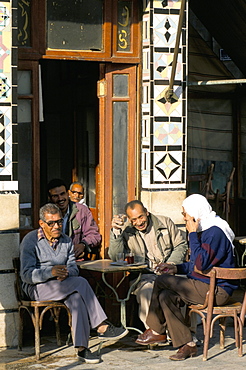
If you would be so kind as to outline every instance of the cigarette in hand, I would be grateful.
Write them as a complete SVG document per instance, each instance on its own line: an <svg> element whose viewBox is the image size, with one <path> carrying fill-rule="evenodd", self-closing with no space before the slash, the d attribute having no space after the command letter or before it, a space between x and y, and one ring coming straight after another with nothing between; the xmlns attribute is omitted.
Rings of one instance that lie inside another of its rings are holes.
<svg viewBox="0 0 246 370"><path fill-rule="evenodd" d="M155 274L160 275L164 273L165 273L169 272L169 268L167 267L163 268L165 269L159 269L161 268L157 266L154 271Z"/></svg>

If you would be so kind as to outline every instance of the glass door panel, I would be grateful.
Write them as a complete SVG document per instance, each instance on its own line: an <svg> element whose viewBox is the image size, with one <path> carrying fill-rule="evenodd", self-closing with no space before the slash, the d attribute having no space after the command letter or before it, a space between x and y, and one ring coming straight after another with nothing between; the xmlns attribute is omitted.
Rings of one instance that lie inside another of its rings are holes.
<svg viewBox="0 0 246 370"><path fill-rule="evenodd" d="M18 109L17 113L18 131L18 176L20 203L20 228L28 228L32 227L33 222L31 213L32 203L32 133L32 123L31 119L32 105L32 100L27 97L32 95L31 86L31 70L27 71L18 71Z"/></svg>
<svg viewBox="0 0 246 370"><path fill-rule="evenodd" d="M24 65L21 61L19 64L18 77L18 86L17 90L18 96L18 108L17 113L18 131L18 135L17 139L18 143L18 181L20 201L20 229L24 230L38 227L38 210L40 205L39 190L40 179L39 170L39 147L37 143L39 140L39 115L38 70L38 62L25 62Z"/></svg>
<svg viewBox="0 0 246 370"><path fill-rule="evenodd" d="M128 117L129 113L128 102L113 102L113 214L123 213L124 206L127 202L127 182L128 176L127 172L128 164L127 142L128 126Z"/></svg>
<svg viewBox="0 0 246 370"><path fill-rule="evenodd" d="M102 74L99 82L100 116L100 184L101 188L99 201L100 221L100 230L104 239L105 252L104 256L107 256L107 249L109 242L112 215L124 212L125 204L136 197L136 133L137 129L136 114L137 91L136 82L136 66L118 65L114 65L108 64Z"/></svg>

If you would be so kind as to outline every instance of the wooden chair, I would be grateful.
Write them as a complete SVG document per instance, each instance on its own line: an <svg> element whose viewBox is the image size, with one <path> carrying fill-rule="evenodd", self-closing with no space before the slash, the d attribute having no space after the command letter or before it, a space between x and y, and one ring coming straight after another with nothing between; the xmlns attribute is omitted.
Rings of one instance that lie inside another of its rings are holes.
<svg viewBox="0 0 246 370"><path fill-rule="evenodd" d="M20 276L20 258L13 258L13 264L15 272L15 287L16 297L18 302L19 322L18 350L22 350L23 330L23 315L25 311L27 311L32 321L34 327L35 333L35 349L36 359L39 360L40 358L40 331L42 328L43 319L46 312L50 311L55 323L57 345L61 347L61 341L59 324L59 320L60 312L62 308L67 311L68 319L68 323L71 328L72 319L71 314L69 309L63 302L59 301L32 301L28 299L22 289L21 281Z"/></svg>
<svg viewBox="0 0 246 370"><path fill-rule="evenodd" d="M225 186L225 189L223 193L220 193L218 189L215 192L213 189L212 183L214 166L215 165L211 164L208 178L205 189L205 197L209 200L215 201L214 208L217 214L221 213L221 217L222 217L227 221L229 220L230 206L230 201L232 189L233 182L233 178L235 173L235 167L233 167L230 174ZM221 210L221 206L222 204L222 208Z"/></svg>
<svg viewBox="0 0 246 370"><path fill-rule="evenodd" d="M209 340L213 335L214 322L219 319L220 327L220 348L223 349L225 341L226 317L232 317L234 320L234 326L236 347L238 347L238 355L242 357L242 348L243 332L244 320L246 312L246 292L244 292L243 302L233 300L233 297L225 306L214 306L214 294L216 286L216 279L228 279L226 280L242 279L246 279L246 268L224 268L214 267L210 270L204 272L196 270L199 274L210 277L210 287L203 305L190 305L189 308L190 309L189 314L190 315L194 312L201 316L203 325L204 335L203 360L206 361L208 352Z"/></svg>
<svg viewBox="0 0 246 370"><path fill-rule="evenodd" d="M226 184L224 193L220 194L219 197L219 201L223 203L223 214L225 218L225 219L227 222L229 218L230 208L230 198L232 189L234 173L235 173L235 167L233 167L228 180Z"/></svg>
<svg viewBox="0 0 246 370"><path fill-rule="evenodd" d="M194 193L198 193L204 195L208 200L208 195L213 191L211 187L212 187L213 172L214 168L214 164L212 163L208 168L207 173L199 174L191 174L187 176L187 191L188 195L190 195ZM192 190L192 186L196 188Z"/></svg>

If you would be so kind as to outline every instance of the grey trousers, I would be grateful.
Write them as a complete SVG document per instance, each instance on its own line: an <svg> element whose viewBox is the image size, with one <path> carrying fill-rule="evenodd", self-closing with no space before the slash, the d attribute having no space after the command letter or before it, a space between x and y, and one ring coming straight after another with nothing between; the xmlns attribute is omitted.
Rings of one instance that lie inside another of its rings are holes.
<svg viewBox="0 0 246 370"><path fill-rule="evenodd" d="M90 327L95 328L104 321L107 317L103 310L87 280L82 277L68 277L63 281L55 280L51 280L44 283L37 284L34 289L30 289L30 298L33 300L54 300L56 301L63 300L64 302L70 310L72 317L72 325L73 341L74 347L78 347L82 346L88 349L88 344L90 332Z"/></svg>
<svg viewBox="0 0 246 370"><path fill-rule="evenodd" d="M174 347L179 347L191 341L192 341L192 335L183 315L180 308L183 303L188 304L200 304L204 303L206 294L209 289L209 285L198 280L169 275L161 275L156 278L148 314L146 322L149 327L160 334L164 333L168 327L168 329ZM222 305L226 303L229 297L225 290L217 286L215 298L217 305Z"/></svg>
<svg viewBox="0 0 246 370"><path fill-rule="evenodd" d="M146 323L146 319L148 314L154 283L155 279L156 279L156 275L154 274L143 274L140 281L133 292L134 295L136 295L136 298L139 305L139 317L140 319L143 323L146 329L150 328L149 327Z"/></svg>

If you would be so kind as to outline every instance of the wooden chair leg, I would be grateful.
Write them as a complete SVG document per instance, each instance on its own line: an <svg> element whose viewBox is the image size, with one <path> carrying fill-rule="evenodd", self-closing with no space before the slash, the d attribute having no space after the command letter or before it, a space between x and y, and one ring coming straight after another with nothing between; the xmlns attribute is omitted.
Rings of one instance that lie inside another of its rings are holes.
<svg viewBox="0 0 246 370"><path fill-rule="evenodd" d="M34 320L35 338L35 349L36 359L39 360L40 358L40 330L39 309L38 307L34 307Z"/></svg>
<svg viewBox="0 0 246 370"><path fill-rule="evenodd" d="M24 312L23 311L22 313L23 309L19 308L19 324L18 341L18 350L22 351L23 341L23 316Z"/></svg>
<svg viewBox="0 0 246 370"><path fill-rule="evenodd" d="M240 322L240 318L238 321L239 331L239 339L238 354L241 358L242 357L243 343L243 325L241 321Z"/></svg>
<svg viewBox="0 0 246 370"><path fill-rule="evenodd" d="M208 310L207 316L205 322L204 338L203 351L203 361L205 361L207 360L208 350L209 342L211 334L211 330L212 314L212 310L210 313Z"/></svg>
<svg viewBox="0 0 246 370"><path fill-rule="evenodd" d="M224 317L219 319L220 331L220 349L224 349L225 343L225 338L226 322L226 317Z"/></svg>
<svg viewBox="0 0 246 370"><path fill-rule="evenodd" d="M234 324L235 340L235 344L238 349L240 345L240 336L239 331L240 329L238 321L237 313L235 311L234 314Z"/></svg>
<svg viewBox="0 0 246 370"><path fill-rule="evenodd" d="M204 336L203 354L203 361L206 361L207 359L208 350L210 335L210 322L212 321L208 322L208 319L206 319L206 324Z"/></svg>

